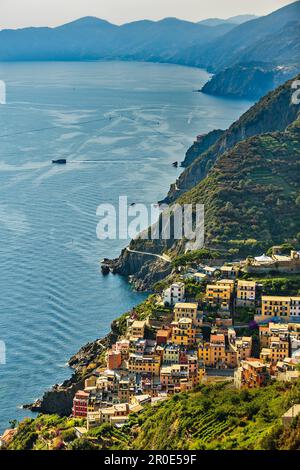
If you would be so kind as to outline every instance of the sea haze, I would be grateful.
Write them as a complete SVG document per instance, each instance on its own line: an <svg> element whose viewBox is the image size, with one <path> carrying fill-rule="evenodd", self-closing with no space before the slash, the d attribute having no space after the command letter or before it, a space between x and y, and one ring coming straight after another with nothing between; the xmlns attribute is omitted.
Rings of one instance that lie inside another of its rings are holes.
<svg viewBox="0 0 300 470"><path fill-rule="evenodd" d="M208 80L208 74L202 70L171 65L117 62L57 63L0 63L0 78L7 84L7 104L0 107L0 340L5 341L7 353L6 365L0 365L0 433L7 425L9 419L30 416L30 412L21 410L20 404L31 402L53 384L61 382L70 376L70 371L65 365L69 357L84 344L107 333L112 320L145 298L145 294L133 292L125 279L111 275L105 278L101 275L99 261L104 257L115 257L126 244L125 240L101 241L96 238L97 206L103 202L117 204L119 195L127 195L129 202L153 203L164 197L170 184L175 180L181 170L172 167L172 162L181 160L197 134L217 128L225 128L236 119L250 106L250 102L218 98L193 92ZM51 159L67 158L71 162L64 166L51 165Z"/></svg>

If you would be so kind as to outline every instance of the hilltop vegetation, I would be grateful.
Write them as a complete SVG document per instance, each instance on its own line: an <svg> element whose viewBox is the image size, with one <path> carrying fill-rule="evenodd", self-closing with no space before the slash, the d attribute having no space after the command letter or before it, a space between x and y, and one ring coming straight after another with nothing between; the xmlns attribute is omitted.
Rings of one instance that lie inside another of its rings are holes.
<svg viewBox="0 0 300 470"><path fill-rule="evenodd" d="M299 201L300 189L300 120L298 120L284 132L278 132L260 135L244 141L237 145L230 151L225 153L219 158L207 177L194 188L179 198L178 203L201 203L205 205L206 214L205 219L206 243L217 248L221 246L231 250L232 254L256 252L283 241L300 240L299 228L300 224Z"/></svg>
<svg viewBox="0 0 300 470"><path fill-rule="evenodd" d="M293 80L300 80L300 75L298 75L262 98L247 111L213 142L208 149L202 149L202 146L197 143L192 146L187 153L187 159L188 165L178 179L176 189L172 187L166 199L167 202L173 202L180 196L205 178L214 165L217 159L223 154L231 150L234 146L250 137L266 133L278 131L282 131L296 120L299 114L299 106L291 104L292 89L291 87ZM204 142L208 140L211 135L215 137L219 134L209 133Z"/></svg>
<svg viewBox="0 0 300 470"><path fill-rule="evenodd" d="M203 204L205 209L205 233L204 250L221 254L223 258L229 260L262 253L276 244L289 243L299 250L300 244L300 131L299 105L291 103L293 90L292 81L300 79L299 75L268 94L252 107L225 131L210 132L207 136L202 136L188 151L184 163L185 169L170 190L164 202L171 204ZM132 275L139 288L149 288L170 274L172 265L151 258L139 257L123 249L122 255L114 262L115 272L124 275ZM185 264L186 239L178 240L172 237L166 239L162 236L156 240L139 238L132 240L130 244L131 250L154 253L167 253L172 259L175 266L182 260ZM202 152L197 157L197 151Z"/></svg>

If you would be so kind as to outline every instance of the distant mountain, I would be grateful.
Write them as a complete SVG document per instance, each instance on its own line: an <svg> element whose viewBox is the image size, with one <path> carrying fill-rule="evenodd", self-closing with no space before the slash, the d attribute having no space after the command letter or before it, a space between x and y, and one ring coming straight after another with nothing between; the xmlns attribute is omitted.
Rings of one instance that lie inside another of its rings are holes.
<svg viewBox="0 0 300 470"><path fill-rule="evenodd" d="M231 17L227 19L211 18L199 21L198 24L200 24L208 26L216 26L227 23L236 25L241 24L254 19L258 18L258 16L254 15L246 14L244 15L240 15Z"/></svg>
<svg viewBox="0 0 300 470"><path fill-rule="evenodd" d="M233 23L237 24L241 24L258 18L258 16L257 15L247 14L242 14L244 15L239 15L230 17L227 21Z"/></svg>
<svg viewBox="0 0 300 470"><path fill-rule="evenodd" d="M171 63L205 68L216 75L203 90L208 93L256 99L282 82L288 77L287 72L294 76L300 69L300 0L265 16L256 18L252 15L242 15L225 20L219 19L210 19L195 23L174 18L166 18L159 21L141 20L119 26L94 17L85 17L55 28L29 28L0 31L0 61L59 60L65 61L72 60L128 60ZM265 69L249 66L241 68L239 64L260 63L267 64Z"/></svg>
<svg viewBox="0 0 300 470"><path fill-rule="evenodd" d="M240 62L256 61L271 62L278 64L284 64L299 63L299 34L300 0L282 8L268 15L242 24L236 27L232 30L203 48L202 45L198 52L194 50L194 55L198 55L198 64L204 65L213 71L219 71Z"/></svg>
<svg viewBox="0 0 300 470"><path fill-rule="evenodd" d="M56 28L29 28L13 30L0 30L0 61L24 60L76 60L109 59L160 61L172 61L175 51L179 52L189 48L196 44L206 44L227 32L235 26L231 25L211 27L173 18L167 18L157 22L146 20L133 22L121 26L117 26L100 19L91 17L85 17Z"/></svg>

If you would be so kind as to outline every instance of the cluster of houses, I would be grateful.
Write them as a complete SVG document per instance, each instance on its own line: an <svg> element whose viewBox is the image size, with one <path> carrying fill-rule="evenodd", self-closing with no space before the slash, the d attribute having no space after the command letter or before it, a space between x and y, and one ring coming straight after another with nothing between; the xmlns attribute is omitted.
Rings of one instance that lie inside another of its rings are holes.
<svg viewBox="0 0 300 470"><path fill-rule="evenodd" d="M237 388L249 388L262 386L272 379L292 381L298 377L297 365L300 361L300 297L272 296L261 296L256 282L239 279L228 279L233 275L230 271L228 278L212 280L206 283L204 299L201 303L194 301L186 301L185 282L174 283L163 292L161 300L170 312L159 325L149 318L140 320L132 316L127 319L126 334L115 343L106 355L106 367L97 370L86 380L84 389L76 393L73 404L73 416L85 418L87 423L87 429L105 423L121 426L126 422L130 413L140 411L146 403L152 406L174 394L190 390L198 384L207 382L208 377L221 375L227 371ZM252 306L256 311L255 317L259 333L259 354L254 357L254 341L251 335L244 336L238 334L239 329L233 325L236 306ZM214 308L218 315L212 323L208 324L204 308ZM195 280L199 278L203 280L202 276L195 276Z"/></svg>
<svg viewBox="0 0 300 470"><path fill-rule="evenodd" d="M259 358L250 357L240 361L240 362L234 373L234 383L237 388L250 388L264 386L270 379L274 378L280 381L291 381L299 379L300 349L300 323L279 323L269 322L271 323L259 325L259 339L260 353Z"/></svg>

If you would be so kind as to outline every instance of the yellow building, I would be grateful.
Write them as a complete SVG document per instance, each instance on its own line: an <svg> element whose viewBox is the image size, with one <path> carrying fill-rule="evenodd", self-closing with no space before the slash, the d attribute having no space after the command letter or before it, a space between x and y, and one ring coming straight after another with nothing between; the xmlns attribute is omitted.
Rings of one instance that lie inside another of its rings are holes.
<svg viewBox="0 0 300 470"><path fill-rule="evenodd" d="M197 314L198 304L196 303L176 303L174 309L174 321L177 322L182 318L184 318L191 319L194 324L196 323L197 319Z"/></svg>
<svg viewBox="0 0 300 470"><path fill-rule="evenodd" d="M256 293L257 283L254 281L238 280L237 285L237 289L236 300L237 306L247 306L252 305L255 303L256 297Z"/></svg>
<svg viewBox="0 0 300 470"><path fill-rule="evenodd" d="M216 282L217 285L225 287L228 286L229 286L232 294L234 291L235 285L235 281L231 279L221 279Z"/></svg>
<svg viewBox="0 0 300 470"><path fill-rule="evenodd" d="M232 342L230 342L230 348L231 350L236 352L237 358L237 362L240 363L240 361L248 359L252 354L252 337L248 337L244 336L242 337L234 338Z"/></svg>
<svg viewBox="0 0 300 470"><path fill-rule="evenodd" d="M237 363L237 353L231 349L226 347L225 342L225 334L212 334L210 337L210 342L200 345L198 349L198 357L201 362L203 362L204 366L216 368L225 368L227 367L232 368L236 367Z"/></svg>
<svg viewBox="0 0 300 470"><path fill-rule="evenodd" d="M146 321L137 321L137 320L133 322L129 329L130 336L131 336L134 338L144 338L145 331Z"/></svg>
<svg viewBox="0 0 300 470"><path fill-rule="evenodd" d="M290 315L290 308L291 298L286 296L262 296L261 313L256 315L255 318L256 321L263 321L267 320L270 321L273 317L278 317L288 322Z"/></svg>
<svg viewBox="0 0 300 470"><path fill-rule="evenodd" d="M175 345L190 347L194 345L196 341L196 331L193 326L193 322L191 318L180 318L179 321L172 323L172 333L171 342Z"/></svg>
<svg viewBox="0 0 300 470"><path fill-rule="evenodd" d="M233 289L231 284L227 284L224 279L222 284L216 283L218 284L211 284L207 285L206 292L206 300L209 305L214 306L220 306L221 309L225 310L229 310L232 293Z"/></svg>
<svg viewBox="0 0 300 470"><path fill-rule="evenodd" d="M128 361L128 371L134 373L138 373L142 374L143 373L158 376L160 371L161 357L158 355L151 355L151 356L135 354L130 354Z"/></svg>
<svg viewBox="0 0 300 470"><path fill-rule="evenodd" d="M270 363L274 365L279 361L281 361L289 356L289 340L284 340L276 336L269 339L269 347L261 349L260 358L263 362Z"/></svg>

